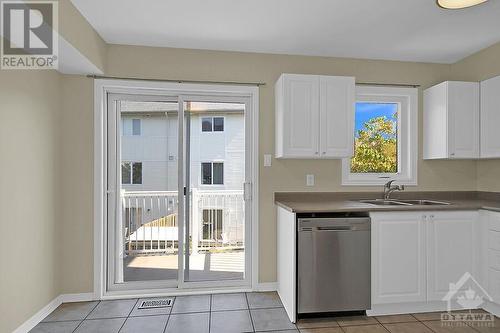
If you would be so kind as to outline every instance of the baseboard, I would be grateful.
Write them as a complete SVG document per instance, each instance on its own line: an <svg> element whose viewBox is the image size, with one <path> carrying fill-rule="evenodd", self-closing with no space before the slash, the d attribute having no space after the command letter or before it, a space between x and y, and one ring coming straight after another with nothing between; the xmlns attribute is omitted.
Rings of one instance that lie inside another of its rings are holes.
<svg viewBox="0 0 500 333"><path fill-rule="evenodd" d="M261 292L273 291L277 291L277 286L278 288L277 282L268 282L264 283L259 283L255 286L254 291Z"/></svg>
<svg viewBox="0 0 500 333"><path fill-rule="evenodd" d="M61 299L61 295L59 295L30 318L16 329L12 333L27 333L39 323L62 303Z"/></svg>
<svg viewBox="0 0 500 333"><path fill-rule="evenodd" d="M82 293L80 294L62 294L53 299L50 303L45 306L25 322L12 332L15 333L27 333L32 329L59 306L63 303L79 302L84 301L89 301L94 300L94 293Z"/></svg>
<svg viewBox="0 0 500 333"><path fill-rule="evenodd" d="M91 301L95 300L95 296L94 293L78 293L76 294L64 294L60 295L62 303L82 302Z"/></svg>
<svg viewBox="0 0 500 333"><path fill-rule="evenodd" d="M401 314L416 313L432 312L443 311L447 311L447 306L446 302L434 301L432 302L419 302L407 303L385 304L380 304L373 306L371 310L366 311L368 316L395 315ZM457 306L451 309L453 310L463 310L463 308Z"/></svg>

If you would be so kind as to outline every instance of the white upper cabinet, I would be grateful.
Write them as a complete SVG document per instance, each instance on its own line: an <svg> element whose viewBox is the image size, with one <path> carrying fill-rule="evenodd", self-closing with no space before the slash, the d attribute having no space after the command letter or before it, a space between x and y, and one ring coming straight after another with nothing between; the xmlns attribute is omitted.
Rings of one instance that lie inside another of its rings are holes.
<svg viewBox="0 0 500 333"><path fill-rule="evenodd" d="M500 133L499 129L500 125L500 75L491 79L487 80L481 82L481 158L500 158Z"/></svg>
<svg viewBox="0 0 500 333"><path fill-rule="evenodd" d="M355 79L352 77L342 77L320 76L320 152L323 157L349 157L353 155L354 143L354 116L355 94Z"/></svg>
<svg viewBox="0 0 500 333"><path fill-rule="evenodd" d="M282 74L275 86L276 111L276 158L302 158L306 159L323 158L341 158L353 156L354 126L355 81L353 77L322 76L316 75Z"/></svg>
<svg viewBox="0 0 500 333"><path fill-rule="evenodd" d="M315 157L319 156L319 76L287 74L283 74L277 82L275 87L276 109L276 157L287 157L291 158L308 157Z"/></svg>
<svg viewBox="0 0 500 333"><path fill-rule="evenodd" d="M475 82L447 81L424 90L424 159L472 159L479 158L479 83Z"/></svg>

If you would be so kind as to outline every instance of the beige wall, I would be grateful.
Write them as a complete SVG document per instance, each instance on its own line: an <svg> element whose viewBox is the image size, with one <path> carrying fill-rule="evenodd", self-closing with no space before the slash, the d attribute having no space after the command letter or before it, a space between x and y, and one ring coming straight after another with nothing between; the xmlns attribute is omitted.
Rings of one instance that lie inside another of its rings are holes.
<svg viewBox="0 0 500 333"><path fill-rule="evenodd" d="M452 78L455 80L461 80L478 81L488 79L492 77L500 75L500 42L479 52L452 65ZM500 191L500 160L486 160L477 162L477 189L483 191Z"/></svg>
<svg viewBox="0 0 500 333"><path fill-rule="evenodd" d="M71 76L67 75L61 77L62 89L62 112L60 121L61 135L61 169L60 176L62 180L61 189L63 194L60 205L60 232L61 274L60 293L80 293L93 291L93 133L93 80L80 76Z"/></svg>
<svg viewBox="0 0 500 333"><path fill-rule="evenodd" d="M59 198L59 150L60 82L59 73L52 71L44 71L0 70L0 229L3 237L0 243L0 332L4 333L11 332L56 297L59 293L59 266L57 250L58 236L57 230Z"/></svg>

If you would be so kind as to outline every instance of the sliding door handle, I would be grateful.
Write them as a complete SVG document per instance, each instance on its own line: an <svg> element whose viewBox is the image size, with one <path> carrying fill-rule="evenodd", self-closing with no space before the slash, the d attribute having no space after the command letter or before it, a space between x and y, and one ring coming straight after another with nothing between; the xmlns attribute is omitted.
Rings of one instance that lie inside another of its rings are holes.
<svg viewBox="0 0 500 333"><path fill-rule="evenodd" d="M248 201L252 200L252 183L248 182L246 182L243 185L244 194L243 192L244 197L244 200L247 201Z"/></svg>

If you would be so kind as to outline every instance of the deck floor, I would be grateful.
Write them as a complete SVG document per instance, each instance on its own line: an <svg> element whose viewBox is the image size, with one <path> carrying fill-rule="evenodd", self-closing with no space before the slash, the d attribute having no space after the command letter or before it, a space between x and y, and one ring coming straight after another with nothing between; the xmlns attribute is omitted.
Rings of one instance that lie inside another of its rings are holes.
<svg viewBox="0 0 500 333"><path fill-rule="evenodd" d="M190 256L189 273L189 281L235 280L244 278L244 269L245 263L244 256L244 252L228 252L226 253L196 254ZM178 259L177 255L142 255L140 256L129 256L124 259L124 281L141 281L164 280L178 280Z"/></svg>

